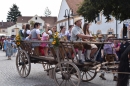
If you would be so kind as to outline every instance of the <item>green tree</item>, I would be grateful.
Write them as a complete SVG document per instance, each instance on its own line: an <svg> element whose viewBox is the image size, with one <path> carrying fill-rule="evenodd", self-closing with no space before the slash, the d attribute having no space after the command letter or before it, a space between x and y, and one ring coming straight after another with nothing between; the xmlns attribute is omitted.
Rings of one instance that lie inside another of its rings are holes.
<svg viewBox="0 0 130 86"><path fill-rule="evenodd" d="M51 16L51 12L48 8L48 6L45 10L44 14L47 18L50 14Z"/></svg>
<svg viewBox="0 0 130 86"><path fill-rule="evenodd" d="M8 11L7 18L7 22L12 22L16 23L18 17L21 16L22 16L20 10L19 12L19 8L16 4L12 4L14 5L10 8L10 11Z"/></svg>
<svg viewBox="0 0 130 86"><path fill-rule="evenodd" d="M34 21L30 21L31 28L33 28L35 23Z"/></svg>
<svg viewBox="0 0 130 86"><path fill-rule="evenodd" d="M106 18L108 22L111 18L110 15L111 15L117 19L118 20L123 21L130 18L130 9L129 11L130 7L130 0L84 0L83 2L79 7L78 11L77 11L79 15L82 15L85 19L87 21L91 22L95 21L95 20L98 16L101 11L105 17L106 17Z"/></svg>

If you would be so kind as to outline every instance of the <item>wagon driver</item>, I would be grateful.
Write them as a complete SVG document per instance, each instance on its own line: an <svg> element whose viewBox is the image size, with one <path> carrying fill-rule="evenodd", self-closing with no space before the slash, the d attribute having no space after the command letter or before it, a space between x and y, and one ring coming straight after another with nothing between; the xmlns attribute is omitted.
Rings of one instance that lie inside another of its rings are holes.
<svg viewBox="0 0 130 86"><path fill-rule="evenodd" d="M75 26L72 28L71 35L71 41L82 41L82 39L85 39L93 37L89 35L86 35L84 34L82 28L81 30L82 21L81 20L83 19L79 18L75 18L74 21ZM81 64L85 64L84 63L81 58L82 58L81 55L82 57L82 53L83 47L84 49L86 44L83 45L78 43L79 44L74 44L74 46L77 50L78 48L79 61L77 61Z"/></svg>

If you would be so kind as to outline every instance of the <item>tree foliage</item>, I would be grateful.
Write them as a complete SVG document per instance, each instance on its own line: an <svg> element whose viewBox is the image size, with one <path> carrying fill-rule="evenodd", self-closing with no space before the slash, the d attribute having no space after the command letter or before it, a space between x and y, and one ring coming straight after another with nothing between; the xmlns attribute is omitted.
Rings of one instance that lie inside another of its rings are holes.
<svg viewBox="0 0 130 86"><path fill-rule="evenodd" d="M8 11L7 18L7 22L12 22L16 23L18 17L21 16L22 16L20 10L19 12L19 8L16 4L12 4L14 5L10 8L10 11Z"/></svg>
<svg viewBox="0 0 130 86"><path fill-rule="evenodd" d="M101 11L106 18L108 22L111 18L110 17L110 15L111 15L117 19L118 20L123 21L130 18L130 0L84 0L83 2L79 7L78 11L77 11L79 15L82 15L85 19L87 21L91 22L95 21L96 17L98 17L98 15Z"/></svg>
<svg viewBox="0 0 130 86"><path fill-rule="evenodd" d="M31 28L33 28L35 23L35 21L30 21Z"/></svg>
<svg viewBox="0 0 130 86"><path fill-rule="evenodd" d="M50 14L51 16L51 12L48 8L48 6L45 10L44 14L47 18Z"/></svg>

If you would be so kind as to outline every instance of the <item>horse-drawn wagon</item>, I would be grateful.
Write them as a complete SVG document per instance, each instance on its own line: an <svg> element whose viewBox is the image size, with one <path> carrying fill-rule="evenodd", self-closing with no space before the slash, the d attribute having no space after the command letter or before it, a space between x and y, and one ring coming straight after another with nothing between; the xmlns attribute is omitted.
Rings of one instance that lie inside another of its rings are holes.
<svg viewBox="0 0 130 86"><path fill-rule="evenodd" d="M94 61L95 62L84 62L84 64L82 64L78 63L78 57L75 50L74 45L76 43L80 43L78 42L60 42L59 46L55 47L52 44L52 42L46 42L48 45L49 51L50 49L53 55L54 56L41 56L38 51L34 50L36 49L32 47L33 42L34 43L43 43L43 41L25 41L21 42L19 47L18 52L16 59L16 64L19 75L24 78L28 76L31 70L31 63L39 63L43 65L44 71L46 71L49 76L55 81L57 86L63 86L63 84L66 86L80 86L80 82L82 81L86 82L90 81L94 79L97 73L100 69L107 70L117 70L118 66L119 63L114 61L110 62L104 62L102 63ZM79 42L81 43L85 43L102 44L100 45L109 43L107 42ZM73 53L76 60L73 58L72 57L72 53ZM97 54L94 56L96 57L98 53L100 51L97 51Z"/></svg>

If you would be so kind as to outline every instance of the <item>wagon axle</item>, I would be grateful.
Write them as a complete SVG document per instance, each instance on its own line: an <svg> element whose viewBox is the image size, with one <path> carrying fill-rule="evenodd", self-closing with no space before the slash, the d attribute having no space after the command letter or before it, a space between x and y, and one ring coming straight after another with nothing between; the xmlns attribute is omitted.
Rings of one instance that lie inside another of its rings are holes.
<svg viewBox="0 0 130 86"><path fill-rule="evenodd" d="M62 79L65 80L69 80L71 77L72 76L68 73L64 73L66 74L62 74Z"/></svg>
<svg viewBox="0 0 130 86"><path fill-rule="evenodd" d="M19 65L23 65L28 64L28 61L24 62L19 62Z"/></svg>

